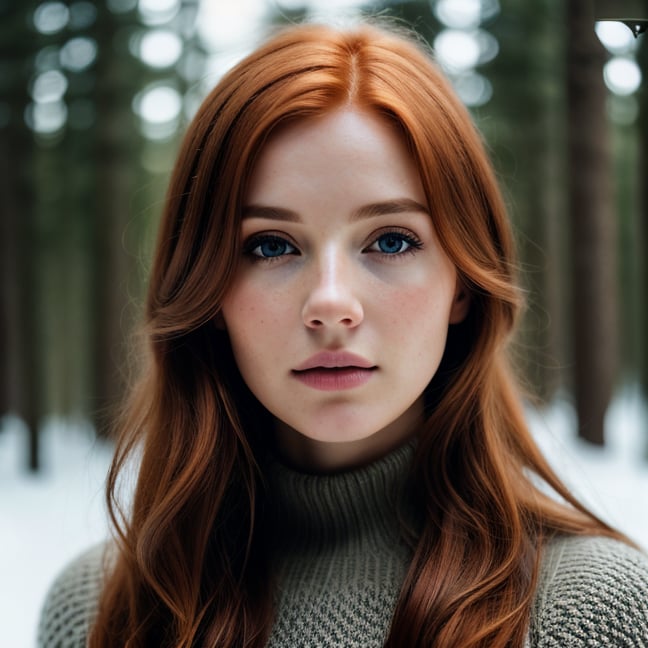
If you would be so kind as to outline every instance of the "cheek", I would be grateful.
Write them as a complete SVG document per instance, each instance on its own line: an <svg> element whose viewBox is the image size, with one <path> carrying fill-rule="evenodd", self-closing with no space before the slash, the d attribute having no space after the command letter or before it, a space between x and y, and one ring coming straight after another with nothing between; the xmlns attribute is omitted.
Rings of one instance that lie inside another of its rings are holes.
<svg viewBox="0 0 648 648"><path fill-rule="evenodd" d="M259 327L259 323L267 319L272 301L269 297L267 291L258 289L253 282L239 281L230 292L224 300L222 310L227 329L231 337L238 337L241 333L249 331Z"/></svg>
<svg viewBox="0 0 648 648"><path fill-rule="evenodd" d="M229 336L239 369L244 372L245 365L257 365L260 371L266 362L272 363L274 358L283 352L281 341L281 331L287 328L287 318L290 310L276 294L267 290L261 290L249 283L233 290L224 301L222 310L225 327Z"/></svg>
<svg viewBox="0 0 648 648"><path fill-rule="evenodd" d="M435 332L442 332L444 340L449 322L450 313L454 292L454 282L445 280L436 282L432 281L428 278L417 281L411 280L400 285L387 288L383 287L379 294L379 298L376 304L378 309L382 314L383 323L391 328L406 343Z"/></svg>

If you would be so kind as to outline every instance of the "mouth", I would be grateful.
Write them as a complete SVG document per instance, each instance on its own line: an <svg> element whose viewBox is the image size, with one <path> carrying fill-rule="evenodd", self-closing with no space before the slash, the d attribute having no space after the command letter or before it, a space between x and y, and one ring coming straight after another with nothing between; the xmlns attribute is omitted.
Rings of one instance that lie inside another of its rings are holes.
<svg viewBox="0 0 648 648"><path fill-rule="evenodd" d="M340 391L354 388L363 385L369 381L372 377L377 368L376 366L366 367L348 365L346 366L326 367L320 366L299 370L293 370L292 373L298 380L309 387L323 391Z"/></svg>
<svg viewBox="0 0 648 648"><path fill-rule="evenodd" d="M362 369L373 369L377 366L367 359L359 355L343 350L333 351L325 350L315 354L292 370L296 372L301 372L316 369L347 369L351 368Z"/></svg>

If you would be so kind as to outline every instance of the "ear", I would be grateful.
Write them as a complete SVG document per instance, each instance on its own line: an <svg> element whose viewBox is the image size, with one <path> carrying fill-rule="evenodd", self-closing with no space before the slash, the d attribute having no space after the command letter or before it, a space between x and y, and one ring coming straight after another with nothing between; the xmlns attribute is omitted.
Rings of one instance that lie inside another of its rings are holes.
<svg viewBox="0 0 648 648"><path fill-rule="evenodd" d="M456 324L462 322L469 312L471 299L468 291L461 280L457 278L456 283L455 292L451 308L449 320L449 324Z"/></svg>

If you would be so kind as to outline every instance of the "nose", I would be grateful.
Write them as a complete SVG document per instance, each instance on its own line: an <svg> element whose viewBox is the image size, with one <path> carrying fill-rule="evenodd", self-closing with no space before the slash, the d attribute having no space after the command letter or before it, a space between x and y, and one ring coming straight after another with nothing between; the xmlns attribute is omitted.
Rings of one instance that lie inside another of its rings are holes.
<svg viewBox="0 0 648 648"><path fill-rule="evenodd" d="M364 315L362 305L358 295L351 261L345 258L339 251L331 250L324 254L316 267L316 276L306 298L302 312L304 324L311 329L329 328L338 329L349 329L358 326L363 319Z"/></svg>

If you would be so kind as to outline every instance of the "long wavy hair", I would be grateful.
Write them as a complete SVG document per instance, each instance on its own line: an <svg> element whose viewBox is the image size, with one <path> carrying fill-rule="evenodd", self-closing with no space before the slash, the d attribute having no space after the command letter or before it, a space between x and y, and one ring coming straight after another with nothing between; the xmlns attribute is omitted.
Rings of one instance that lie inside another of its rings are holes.
<svg viewBox="0 0 648 648"><path fill-rule="evenodd" d="M420 429L413 473L424 521L389 629L386 646L486 647L521 646L527 631L543 543L554 534L595 534L622 537L585 509L561 483L537 449L525 424L519 393L507 362L507 344L521 305L510 226L492 168L471 119L420 42L387 29L365 25L348 30L305 24L279 33L231 70L207 97L189 127L171 179L151 274L143 327L148 359L120 422L120 435L107 486L108 506L116 531L117 555L107 575L91 637L90 646L254 647L264 645L273 621L271 568L267 563L263 455L270 417L247 389L238 372L226 334L214 325L242 254L239 236L242 202L255 160L272 130L290 120L303 120L350 104L396 123L417 165L437 236L470 293L471 307L465 322L451 326L443 361L426 393L426 419ZM136 490L129 510L121 509L116 491L133 455L139 462ZM560 497L544 495L547 485Z"/></svg>

